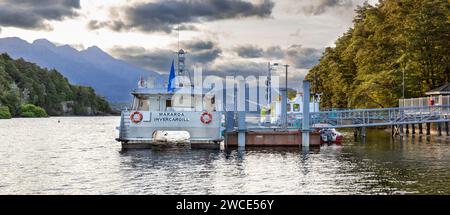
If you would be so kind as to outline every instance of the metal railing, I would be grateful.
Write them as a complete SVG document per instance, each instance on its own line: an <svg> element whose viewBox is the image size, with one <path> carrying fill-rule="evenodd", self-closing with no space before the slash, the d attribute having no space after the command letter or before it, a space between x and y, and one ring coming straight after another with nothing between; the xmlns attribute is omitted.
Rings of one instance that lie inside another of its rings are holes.
<svg viewBox="0 0 450 215"><path fill-rule="evenodd" d="M328 126L323 126L330 128L345 128L362 127L379 126L421 123L442 122L450 121L448 117L450 114L450 105L434 105L432 106L406 107L377 109L360 109L341 111L332 111L311 113L311 126L315 127L316 124L328 124Z"/></svg>
<svg viewBox="0 0 450 215"><path fill-rule="evenodd" d="M433 101L433 105L441 106L450 105L450 96L445 96L439 95L441 96L433 96L416 98L400 99L399 100L399 107L415 107L430 106L429 101L431 100Z"/></svg>
<svg viewBox="0 0 450 215"><path fill-rule="evenodd" d="M435 105L431 106L407 107L394 108L372 109L335 110L331 111L314 112L310 113L310 127L314 129L319 128L346 128L365 127L382 126L408 124L413 124L437 122L446 122L450 121L450 105ZM256 113L251 113L246 115L246 125L247 129L271 129L282 128L283 126L281 117L269 118L269 120ZM287 126L288 129L300 129L302 126L302 114L289 114Z"/></svg>

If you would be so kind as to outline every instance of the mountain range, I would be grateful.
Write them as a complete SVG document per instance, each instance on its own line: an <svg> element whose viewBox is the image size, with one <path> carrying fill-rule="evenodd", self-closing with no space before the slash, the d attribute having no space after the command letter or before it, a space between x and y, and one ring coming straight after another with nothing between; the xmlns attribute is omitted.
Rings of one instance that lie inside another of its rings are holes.
<svg viewBox="0 0 450 215"><path fill-rule="evenodd" d="M152 76L159 80L163 80L160 74L153 71L148 71L132 65L124 61L116 59L95 45L80 51L68 45L57 45L45 39L38 39L31 43L16 37L10 37L8 38L0 38L0 53L6 52L10 56L15 59L20 58L35 63L39 66L57 70L66 77L71 84L90 86L94 88L98 94L105 96L111 102L126 102L130 100L130 91L136 87L140 77L148 77Z"/></svg>

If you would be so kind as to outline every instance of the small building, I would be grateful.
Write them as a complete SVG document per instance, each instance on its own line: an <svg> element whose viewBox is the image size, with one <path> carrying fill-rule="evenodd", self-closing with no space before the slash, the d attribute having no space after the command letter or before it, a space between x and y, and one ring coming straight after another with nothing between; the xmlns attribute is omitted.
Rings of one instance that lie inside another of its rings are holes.
<svg viewBox="0 0 450 215"><path fill-rule="evenodd" d="M428 92L426 92L426 97L427 95L428 99L427 101L429 106L436 105L448 105L450 104L449 99L450 101L450 83L447 83L447 84L432 90Z"/></svg>
<svg viewBox="0 0 450 215"><path fill-rule="evenodd" d="M450 95L450 83L448 83L442 86L432 90L428 92L426 92L426 95L429 96L446 96Z"/></svg>
<svg viewBox="0 0 450 215"><path fill-rule="evenodd" d="M399 102L399 107L421 107L425 106L446 105L450 105L450 83L447 83L447 84L432 90L425 93L426 97L416 98L400 99Z"/></svg>

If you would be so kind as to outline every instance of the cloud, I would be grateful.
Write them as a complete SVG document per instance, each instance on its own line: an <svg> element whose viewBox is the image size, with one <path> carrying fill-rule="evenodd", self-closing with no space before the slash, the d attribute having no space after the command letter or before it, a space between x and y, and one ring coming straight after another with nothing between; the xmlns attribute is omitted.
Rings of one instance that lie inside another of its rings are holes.
<svg viewBox="0 0 450 215"><path fill-rule="evenodd" d="M315 65L319 60L322 55L323 50L319 49L311 48L304 47L300 45L293 45L284 50L279 46L272 46L265 49L259 47L255 45L245 45L234 48L233 50L239 57L246 58L262 58L268 60L278 60L285 61L295 67L299 69L308 69Z"/></svg>
<svg viewBox="0 0 450 215"><path fill-rule="evenodd" d="M169 72L171 64L171 60L175 58L175 52L171 50L159 49L155 49L149 50L139 47L115 47L110 50L112 55L127 62L140 67L153 71L165 73Z"/></svg>
<svg viewBox="0 0 450 215"><path fill-rule="evenodd" d="M270 47L265 50L265 54L266 58L275 59L280 59L284 58L285 54L283 50L282 50L280 46L274 46Z"/></svg>
<svg viewBox="0 0 450 215"><path fill-rule="evenodd" d="M319 60L322 56L323 50L319 49L311 48L305 48L300 45L292 45L285 51L286 57L290 64L294 65L296 68L303 69L309 69L319 62Z"/></svg>
<svg viewBox="0 0 450 215"><path fill-rule="evenodd" d="M192 41L186 41L181 43L181 47L185 48L189 52L186 59L192 63L208 64L214 62L222 53L222 51L215 42L209 41L203 41L196 40Z"/></svg>
<svg viewBox="0 0 450 215"><path fill-rule="evenodd" d="M42 0L38 1L32 0L2 0L0 3L0 26L30 29L50 30L52 28L48 21L60 21L66 18L75 17L79 15L77 10L81 8L79 0Z"/></svg>
<svg viewBox="0 0 450 215"><path fill-rule="evenodd" d="M174 29L174 30L185 31L197 31L199 30L196 26L192 25L179 25L179 26Z"/></svg>
<svg viewBox="0 0 450 215"><path fill-rule="evenodd" d="M111 51L112 55L133 64L150 70L164 73L168 73L171 65L172 59L176 60L176 44L173 44L174 49L147 49L139 47L114 47ZM199 41L184 41L180 43L181 47L186 49L188 53L186 56L186 61L187 65L201 64L206 65L212 63L221 55L222 51L215 42L209 41Z"/></svg>
<svg viewBox="0 0 450 215"><path fill-rule="evenodd" d="M246 58L257 58L278 59L282 59L285 55L284 51L282 50L280 46L273 46L269 47L265 50L255 45L254 45L246 44L248 45L243 45L235 47L233 50L239 57Z"/></svg>
<svg viewBox="0 0 450 215"><path fill-rule="evenodd" d="M238 56L245 58L258 58L263 57L264 54L264 50L254 45L242 45L244 46L239 46L234 49Z"/></svg>
<svg viewBox="0 0 450 215"><path fill-rule="evenodd" d="M96 29L107 26L111 29L117 31L136 29L141 31L150 32L164 32L169 33L179 25L205 22L217 20L234 19L249 17L267 18L271 15L274 4L271 0L263 0L258 4L242 0L160 0L155 2L139 3L121 8L113 8L110 10L112 21L100 21L94 20L89 23L88 28L92 29Z"/></svg>
<svg viewBox="0 0 450 215"><path fill-rule="evenodd" d="M217 64L213 65L212 67L205 71L204 70L204 75L213 75L221 77L232 76L241 76L245 77L252 76L258 77L267 75L267 63L261 63L249 61L232 61L234 62L229 62Z"/></svg>
<svg viewBox="0 0 450 215"><path fill-rule="evenodd" d="M336 8L340 8L349 9L354 7L355 2L351 0L310 0L308 4L302 7L301 10L303 12L307 15L320 15L328 11L329 10Z"/></svg>

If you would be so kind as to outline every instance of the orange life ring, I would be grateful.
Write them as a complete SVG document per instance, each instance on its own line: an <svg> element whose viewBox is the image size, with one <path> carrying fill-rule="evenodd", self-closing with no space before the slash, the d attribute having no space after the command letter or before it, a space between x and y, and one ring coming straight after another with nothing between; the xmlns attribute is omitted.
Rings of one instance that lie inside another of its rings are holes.
<svg viewBox="0 0 450 215"><path fill-rule="evenodd" d="M131 121L137 124L138 123L142 121L143 117L142 113L141 113L137 111L135 112L133 112L130 116ZM138 117L137 118L134 116L138 115Z"/></svg>
<svg viewBox="0 0 450 215"><path fill-rule="evenodd" d="M207 124L211 123L213 118L211 114L207 112L203 112L200 118L201 122L205 124Z"/></svg>

